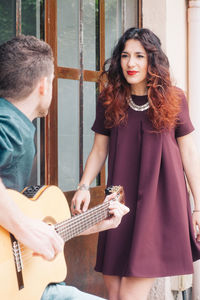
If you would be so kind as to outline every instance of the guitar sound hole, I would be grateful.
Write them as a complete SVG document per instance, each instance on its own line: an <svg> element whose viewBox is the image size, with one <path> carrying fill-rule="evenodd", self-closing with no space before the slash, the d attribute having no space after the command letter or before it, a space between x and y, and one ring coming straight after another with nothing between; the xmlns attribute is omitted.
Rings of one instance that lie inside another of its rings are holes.
<svg viewBox="0 0 200 300"><path fill-rule="evenodd" d="M55 225L57 223L55 219L51 216L46 216L43 220L44 222L50 225Z"/></svg>

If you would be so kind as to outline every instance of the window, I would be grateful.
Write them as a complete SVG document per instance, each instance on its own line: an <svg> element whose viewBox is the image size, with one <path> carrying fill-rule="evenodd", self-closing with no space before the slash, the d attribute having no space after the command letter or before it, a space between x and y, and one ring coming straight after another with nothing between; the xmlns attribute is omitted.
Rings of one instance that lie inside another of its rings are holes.
<svg viewBox="0 0 200 300"><path fill-rule="evenodd" d="M55 79L53 85L53 92L52 103L47 118L35 120L37 130L36 139L37 153L30 184L55 184L60 186L65 193L69 203L82 173L86 159L90 151L93 140L93 134L90 129L95 117L95 109L99 91L98 78L104 62L110 55L114 45L126 28L133 26L141 26L141 0L7 0L0 0L0 43L5 41L20 33L31 34L47 41L52 47L55 59ZM67 283L76 286L82 290L105 297L102 280L92 271L95 258L94 246L96 242L96 236L87 237L74 239L68 242L65 249L65 255L71 257L68 261L68 270ZM103 199L106 172L104 168L92 184L91 195L93 199L93 206ZM80 248L86 254L80 271Z"/></svg>
<svg viewBox="0 0 200 300"><path fill-rule="evenodd" d="M5 41L20 33L34 35L47 41L53 48L55 59L55 76L52 102L48 118L44 120L39 119L34 121L37 129L36 140L37 153L32 173L31 184L41 184L46 183L59 185L63 191L75 190L83 171L85 163L93 142L93 133L90 129L95 117L95 109L99 91L98 79L104 60L110 57L112 49L119 37L125 29L131 26L138 26L138 12L141 5L141 0L48 0L1 0L0 7L0 43ZM105 169L92 183L93 187L103 186L105 182Z"/></svg>
<svg viewBox="0 0 200 300"><path fill-rule="evenodd" d="M93 142L93 133L90 129L95 118L96 103L99 91L98 78L100 71L105 60L110 57L112 49L118 39L126 28L132 26L137 26L138 20L138 1L124 0L76 0L72 1L68 0L59 0L55 1L47 1L49 14L55 15L55 22L52 18L52 23L48 25L49 41L53 43L56 56L56 71L57 79L55 83L55 99L53 99L54 104L51 108L49 117L51 126L56 127L51 121L51 116L57 112L57 125L56 134L52 136L52 128L48 133L49 165L47 166L46 173L49 178L49 182L55 182L65 191L70 191L75 190L83 171L84 166ZM105 184L105 170L96 178L92 184L93 187L101 186ZM131 7L132 13L130 18L130 9Z"/></svg>
<svg viewBox="0 0 200 300"><path fill-rule="evenodd" d="M4 42L19 34L32 35L44 40L44 0L0 0L0 43ZM42 151L44 138L43 134L44 124L44 120L38 119L34 121L36 128L36 133L35 140L37 152L34 163L32 175L30 180L31 184L39 184L44 183L44 151Z"/></svg>

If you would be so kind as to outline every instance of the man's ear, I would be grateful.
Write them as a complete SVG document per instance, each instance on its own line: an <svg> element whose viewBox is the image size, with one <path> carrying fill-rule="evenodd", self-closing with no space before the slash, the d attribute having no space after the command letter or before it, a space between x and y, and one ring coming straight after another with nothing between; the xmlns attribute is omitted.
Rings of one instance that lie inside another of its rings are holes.
<svg viewBox="0 0 200 300"><path fill-rule="evenodd" d="M45 96L48 90L48 78L46 77L42 77L39 82L39 91L40 95L44 96L44 94Z"/></svg>

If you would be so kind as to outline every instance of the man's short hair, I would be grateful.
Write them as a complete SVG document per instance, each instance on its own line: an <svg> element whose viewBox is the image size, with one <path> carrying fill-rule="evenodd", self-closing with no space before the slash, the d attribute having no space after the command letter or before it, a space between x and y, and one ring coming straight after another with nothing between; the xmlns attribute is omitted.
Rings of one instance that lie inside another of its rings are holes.
<svg viewBox="0 0 200 300"><path fill-rule="evenodd" d="M51 47L44 41L40 40L33 36L20 35L0 45L0 97L5 98L10 98L16 100L20 100L25 98L30 95L39 81L43 77L48 77L52 74L53 70L53 56Z"/></svg>

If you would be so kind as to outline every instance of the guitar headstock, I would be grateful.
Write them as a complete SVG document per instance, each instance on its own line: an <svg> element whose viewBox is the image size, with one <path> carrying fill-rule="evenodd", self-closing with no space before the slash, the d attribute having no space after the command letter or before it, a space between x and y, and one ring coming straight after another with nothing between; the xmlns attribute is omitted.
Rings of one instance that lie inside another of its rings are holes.
<svg viewBox="0 0 200 300"><path fill-rule="evenodd" d="M119 186L110 186L105 189L105 194L106 196L112 194L112 193L116 193L118 195L115 198L115 200L119 201L120 203L125 204L125 197L124 188L122 186L118 185Z"/></svg>

